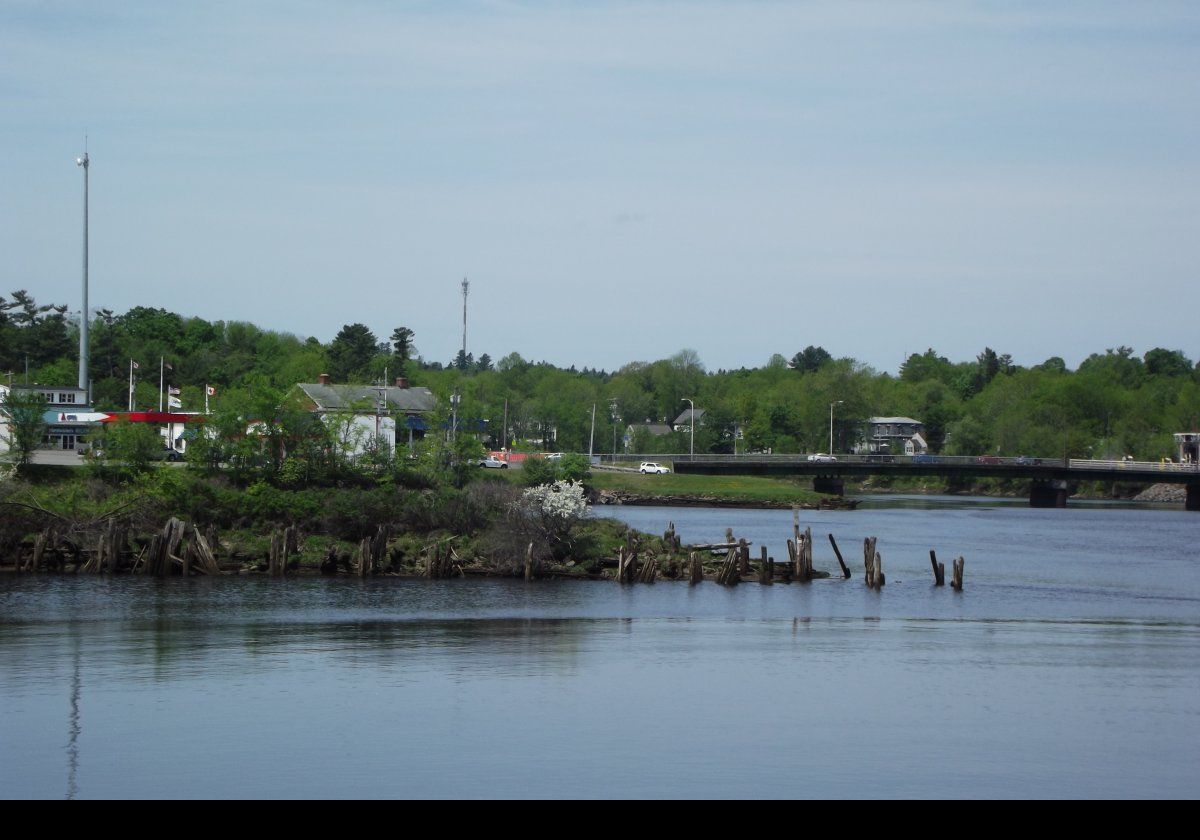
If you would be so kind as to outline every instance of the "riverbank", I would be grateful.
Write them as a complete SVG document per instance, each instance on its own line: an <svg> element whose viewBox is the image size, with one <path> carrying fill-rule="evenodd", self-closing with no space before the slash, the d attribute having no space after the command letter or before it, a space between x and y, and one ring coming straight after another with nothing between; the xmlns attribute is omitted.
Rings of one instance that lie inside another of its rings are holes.
<svg viewBox="0 0 1200 840"><path fill-rule="evenodd" d="M593 503L600 505L650 505L688 507L790 509L795 508L814 510L847 505L836 497L814 492L796 479L750 476L717 476L669 474L665 475L643 475L631 472L595 471L589 480Z"/></svg>

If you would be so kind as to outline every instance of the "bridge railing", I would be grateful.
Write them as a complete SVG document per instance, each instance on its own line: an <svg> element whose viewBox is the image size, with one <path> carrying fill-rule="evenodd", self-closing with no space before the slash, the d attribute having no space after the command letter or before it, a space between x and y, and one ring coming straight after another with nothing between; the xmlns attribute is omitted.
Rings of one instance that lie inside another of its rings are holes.
<svg viewBox="0 0 1200 840"><path fill-rule="evenodd" d="M921 466L938 465L954 466L1047 467L1102 471L1125 470L1143 472L1153 471L1179 473L1200 472L1200 463L1176 463L1169 461L1142 461L1042 458L1027 456L1004 457L1000 456L897 455L811 454L695 454L626 454L600 456L603 462L637 463L644 461L671 463L687 463L693 461L708 463L733 463L751 465L821 464L825 463L874 465L881 464Z"/></svg>

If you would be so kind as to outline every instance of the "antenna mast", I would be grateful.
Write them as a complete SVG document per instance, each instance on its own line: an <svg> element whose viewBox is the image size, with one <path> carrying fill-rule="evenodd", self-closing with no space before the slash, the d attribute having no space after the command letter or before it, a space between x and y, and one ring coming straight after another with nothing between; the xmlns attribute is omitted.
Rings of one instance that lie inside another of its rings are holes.
<svg viewBox="0 0 1200 840"><path fill-rule="evenodd" d="M465 363L467 353L467 305L469 290L469 282L465 277L461 284L463 300L463 334L462 357Z"/></svg>

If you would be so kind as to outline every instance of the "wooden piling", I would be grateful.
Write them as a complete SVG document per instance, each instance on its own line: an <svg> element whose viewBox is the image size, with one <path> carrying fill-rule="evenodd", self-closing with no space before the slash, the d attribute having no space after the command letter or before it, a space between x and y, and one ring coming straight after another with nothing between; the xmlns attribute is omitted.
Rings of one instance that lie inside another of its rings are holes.
<svg viewBox="0 0 1200 840"><path fill-rule="evenodd" d="M774 577L773 565L768 556L768 551L765 545L761 547L759 574L759 583L765 585L773 585L773 575Z"/></svg>
<svg viewBox="0 0 1200 840"><path fill-rule="evenodd" d="M533 560L534 548L533 542L530 542L527 548L524 567L524 580L530 583L534 578L534 564Z"/></svg>
<svg viewBox="0 0 1200 840"><path fill-rule="evenodd" d="M749 545L744 538L739 541L738 551L739 559L739 566L738 571L740 576L744 577L750 575L750 564Z"/></svg>
<svg viewBox="0 0 1200 840"><path fill-rule="evenodd" d="M864 563L865 573L864 582L869 588L879 589L884 585L885 579L882 569L882 555L876 550L877 538L869 537L864 540Z"/></svg>
<svg viewBox="0 0 1200 840"><path fill-rule="evenodd" d="M930 559L935 582L935 586L940 587L945 585L944 565L937 560L935 550L930 550Z"/></svg>
<svg viewBox="0 0 1200 840"><path fill-rule="evenodd" d="M965 559L961 556L953 561L953 569L951 587L957 591L963 590L963 579L965 567Z"/></svg>
<svg viewBox="0 0 1200 840"><path fill-rule="evenodd" d="M690 584L695 585L703 582L704 576L703 566L698 552L691 552L689 556L690 574Z"/></svg>
<svg viewBox="0 0 1200 840"><path fill-rule="evenodd" d="M844 560L833 534L831 532L828 537L842 572L844 579L850 579L852 575Z"/></svg>

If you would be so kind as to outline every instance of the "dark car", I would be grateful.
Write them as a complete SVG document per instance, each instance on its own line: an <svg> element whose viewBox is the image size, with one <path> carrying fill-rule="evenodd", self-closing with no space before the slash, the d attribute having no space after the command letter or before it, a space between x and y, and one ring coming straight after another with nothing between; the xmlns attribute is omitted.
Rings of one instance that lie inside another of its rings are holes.
<svg viewBox="0 0 1200 840"><path fill-rule="evenodd" d="M1042 465L1042 459L1025 456L1019 456L1016 460L1016 465L1027 466Z"/></svg>
<svg viewBox="0 0 1200 840"><path fill-rule="evenodd" d="M895 456L884 454L874 454L866 456L866 462L873 464L889 464L896 463L896 459Z"/></svg>

